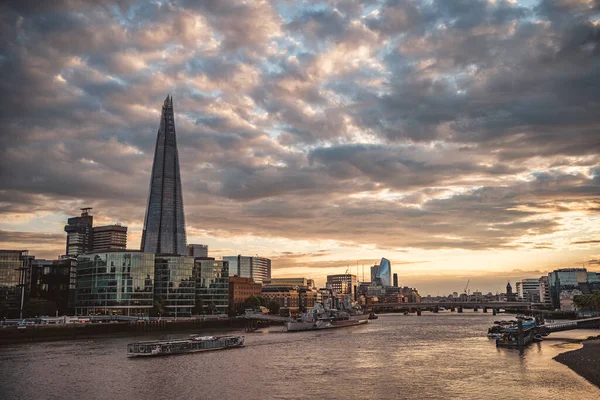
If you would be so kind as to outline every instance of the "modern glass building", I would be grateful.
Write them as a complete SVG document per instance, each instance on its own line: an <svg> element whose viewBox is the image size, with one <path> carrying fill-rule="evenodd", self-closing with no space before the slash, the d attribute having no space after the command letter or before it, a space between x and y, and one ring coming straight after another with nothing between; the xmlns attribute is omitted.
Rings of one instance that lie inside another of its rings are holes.
<svg viewBox="0 0 600 400"><path fill-rule="evenodd" d="M197 259L194 263L195 294L196 292L194 314L228 314L229 310L229 270L227 261L217 260L201 260Z"/></svg>
<svg viewBox="0 0 600 400"><path fill-rule="evenodd" d="M566 268L564 269L559 269L552 272L548 275L550 288L550 293L552 300L552 304L554 308L560 308L560 296L562 291L580 290L580 283L584 286L588 283L588 271L584 268Z"/></svg>
<svg viewBox="0 0 600 400"><path fill-rule="evenodd" d="M73 315L74 299L76 287L76 274L77 260L74 258L63 258L56 260L34 259L31 263L31 281L29 289L29 302L30 307L26 307L28 312L38 315L46 315L53 316L57 313L60 315Z"/></svg>
<svg viewBox="0 0 600 400"><path fill-rule="evenodd" d="M186 256L166 256L156 255L155 260L155 288L154 293L155 303L163 316L180 317L187 317L191 316L195 303L195 297L194 258Z"/></svg>
<svg viewBox="0 0 600 400"><path fill-rule="evenodd" d="M229 263L229 275L248 278L252 278L256 282L260 283L271 280L271 259L256 256L256 257L237 255L239 256L227 256L222 258Z"/></svg>
<svg viewBox="0 0 600 400"><path fill-rule="evenodd" d="M115 315L148 316L153 305L155 266L154 254L148 253L128 251L129 252L111 252L95 253L79 256L77 262L75 300L75 313L81 315L97 314L106 315Z"/></svg>
<svg viewBox="0 0 600 400"><path fill-rule="evenodd" d="M179 163L176 139L175 124L172 97L167 96L163 104L155 151L150 184L149 195L142 236L141 250L148 253L178 255L187 255L185 223Z"/></svg>
<svg viewBox="0 0 600 400"><path fill-rule="evenodd" d="M26 300L26 292L25 288L29 285L30 279L32 257L29 256L27 250L0 250L0 318L16 318L21 317L22 309L23 305Z"/></svg>
<svg viewBox="0 0 600 400"><path fill-rule="evenodd" d="M392 286L392 280L391 265L390 261L385 258L382 258L379 265L379 268L377 269L376 278L382 286Z"/></svg>

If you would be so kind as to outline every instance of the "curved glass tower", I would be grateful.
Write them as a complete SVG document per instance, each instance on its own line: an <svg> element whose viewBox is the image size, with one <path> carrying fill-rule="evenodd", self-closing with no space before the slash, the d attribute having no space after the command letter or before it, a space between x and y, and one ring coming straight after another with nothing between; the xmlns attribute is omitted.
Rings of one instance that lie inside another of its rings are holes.
<svg viewBox="0 0 600 400"><path fill-rule="evenodd" d="M392 281L391 266L390 261L383 257L380 262L378 270L376 276L379 280L382 286L391 286Z"/></svg>
<svg viewBox="0 0 600 400"><path fill-rule="evenodd" d="M172 97L167 96L163 104L156 145L150 185L149 196L142 237L141 250L145 252L158 254L187 255L185 225L180 172L176 139L173 105Z"/></svg>

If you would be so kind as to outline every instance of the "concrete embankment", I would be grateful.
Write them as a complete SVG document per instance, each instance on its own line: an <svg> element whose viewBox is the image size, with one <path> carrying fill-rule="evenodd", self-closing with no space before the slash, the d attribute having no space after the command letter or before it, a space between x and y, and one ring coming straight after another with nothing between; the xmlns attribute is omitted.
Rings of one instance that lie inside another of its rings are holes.
<svg viewBox="0 0 600 400"><path fill-rule="evenodd" d="M576 350L567 352L559 355L554 358L557 361L567 366L578 374L597 386L600 387L600 338L583 341L583 348Z"/></svg>
<svg viewBox="0 0 600 400"><path fill-rule="evenodd" d="M0 344L8 344L33 341L46 341L82 339L103 336L110 336L126 334L141 334L155 332L175 333L181 331L197 331L227 329L241 329L245 324L245 320L234 319L212 320L199 320L155 321L150 321L107 323L52 325L32 325L20 330L15 327L6 327L0 328Z"/></svg>

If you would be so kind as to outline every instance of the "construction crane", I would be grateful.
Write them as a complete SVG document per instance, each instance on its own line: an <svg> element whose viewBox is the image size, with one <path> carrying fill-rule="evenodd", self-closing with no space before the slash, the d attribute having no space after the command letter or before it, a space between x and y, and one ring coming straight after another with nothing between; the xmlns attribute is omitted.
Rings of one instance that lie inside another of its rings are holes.
<svg viewBox="0 0 600 400"><path fill-rule="evenodd" d="M470 281L470 279L468 279L467 283L464 290L464 294L468 295L468 288Z"/></svg>

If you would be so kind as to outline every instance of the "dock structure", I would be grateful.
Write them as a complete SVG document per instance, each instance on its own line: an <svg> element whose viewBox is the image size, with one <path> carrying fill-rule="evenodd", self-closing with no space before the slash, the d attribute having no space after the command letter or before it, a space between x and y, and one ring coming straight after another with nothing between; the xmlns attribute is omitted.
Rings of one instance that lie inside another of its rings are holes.
<svg viewBox="0 0 600 400"><path fill-rule="evenodd" d="M525 325L522 320L518 321L517 326L510 327L504 331L503 337L496 340L496 345L503 347L515 347L522 348L533 342L535 336L543 335L547 335L551 333L579 329L591 329L600 328L600 317L596 317L578 320L553 323L547 323L538 325L534 323Z"/></svg>
<svg viewBox="0 0 600 400"><path fill-rule="evenodd" d="M547 323L537 326L536 328L539 333L546 334L563 331L578 329L589 329L600 328L600 317L593 317L579 320L558 322L554 323Z"/></svg>

